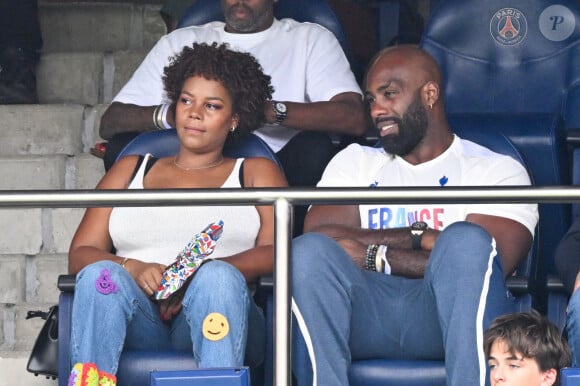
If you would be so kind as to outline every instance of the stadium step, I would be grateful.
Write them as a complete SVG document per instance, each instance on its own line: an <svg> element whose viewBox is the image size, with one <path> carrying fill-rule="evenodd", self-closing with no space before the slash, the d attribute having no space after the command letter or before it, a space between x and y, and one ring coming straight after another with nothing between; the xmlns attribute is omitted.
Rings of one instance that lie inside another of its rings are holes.
<svg viewBox="0 0 580 386"><path fill-rule="evenodd" d="M93 1L39 0L39 17L44 43L37 72L38 105L0 105L0 131L5 134L0 144L0 190L19 190L92 189L104 173L102 160L90 155L89 150L100 139L98 132L100 117L116 93L129 78L150 48L166 31L158 13L163 0L125 1ZM39 319L25 320L27 310L46 309L58 301L57 276L68 271L66 256L71 239L84 209L72 208L27 208L23 209L0 209L0 270L5 277L0 287L0 386L34 386L57 385L57 381L26 372L27 359L43 321Z"/></svg>

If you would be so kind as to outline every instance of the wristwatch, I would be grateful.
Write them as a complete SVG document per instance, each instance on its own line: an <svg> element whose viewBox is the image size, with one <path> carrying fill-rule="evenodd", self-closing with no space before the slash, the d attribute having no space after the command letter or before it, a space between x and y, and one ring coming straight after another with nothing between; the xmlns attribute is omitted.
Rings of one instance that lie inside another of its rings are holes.
<svg viewBox="0 0 580 386"><path fill-rule="evenodd" d="M287 106L283 102L273 101L272 100L272 104L276 117L275 124L280 124L286 119L287 115Z"/></svg>
<svg viewBox="0 0 580 386"><path fill-rule="evenodd" d="M422 249L421 246L421 242L424 231L428 229L428 224L422 221L418 221L411 224L410 229L411 233L412 249L414 250L418 250Z"/></svg>

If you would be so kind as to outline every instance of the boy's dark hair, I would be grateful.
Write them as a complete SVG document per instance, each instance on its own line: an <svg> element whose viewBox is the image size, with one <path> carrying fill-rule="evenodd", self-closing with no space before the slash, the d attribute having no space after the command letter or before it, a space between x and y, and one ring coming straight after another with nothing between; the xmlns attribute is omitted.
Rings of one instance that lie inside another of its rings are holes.
<svg viewBox="0 0 580 386"><path fill-rule="evenodd" d="M266 101L271 99L273 91L270 81L270 76L264 74L261 66L251 54L229 50L227 44L221 44L213 43L209 45L205 43L193 43L192 47L186 47L177 55L171 58L169 65L164 68L163 82L165 91L174 109L179 97L184 83L187 79L193 76L200 76L210 80L215 80L220 82L231 96L233 103L233 113L238 115L239 121L237 128L233 134L237 136L242 136L260 127L265 121L264 105Z"/></svg>
<svg viewBox="0 0 580 386"><path fill-rule="evenodd" d="M489 357L492 345L498 340L503 341L508 348L509 352L514 355L519 354L526 358L530 358L536 361L541 373L553 368L558 372L557 379L554 385L560 385L560 369L570 365L571 357L569 346L557 327L544 316L534 310L526 312L510 314L497 317L486 331L484 335L484 350L486 357Z"/></svg>

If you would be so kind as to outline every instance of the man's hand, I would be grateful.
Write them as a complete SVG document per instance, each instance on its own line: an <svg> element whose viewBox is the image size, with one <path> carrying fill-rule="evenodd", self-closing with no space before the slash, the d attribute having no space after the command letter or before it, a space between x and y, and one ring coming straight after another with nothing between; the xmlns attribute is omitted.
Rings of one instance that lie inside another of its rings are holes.
<svg viewBox="0 0 580 386"><path fill-rule="evenodd" d="M288 107L287 116L282 125L300 130L306 130L321 131L356 136L363 135L366 130L366 124L362 100L359 94L351 92L346 92L334 96L330 101L303 103L284 101L282 102ZM276 114L272 105L272 101L267 101L264 105L264 110L266 121L271 124L276 121Z"/></svg>

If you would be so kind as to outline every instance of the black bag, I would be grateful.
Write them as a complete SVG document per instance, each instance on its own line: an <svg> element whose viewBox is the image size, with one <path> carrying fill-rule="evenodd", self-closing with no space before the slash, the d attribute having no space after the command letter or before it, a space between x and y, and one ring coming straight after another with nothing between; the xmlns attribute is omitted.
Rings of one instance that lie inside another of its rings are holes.
<svg viewBox="0 0 580 386"><path fill-rule="evenodd" d="M50 306L49 312L37 311L28 311L26 319L41 317L45 322L38 336L31 352L26 370L37 375L41 374L49 378L56 379L58 375L58 305Z"/></svg>

